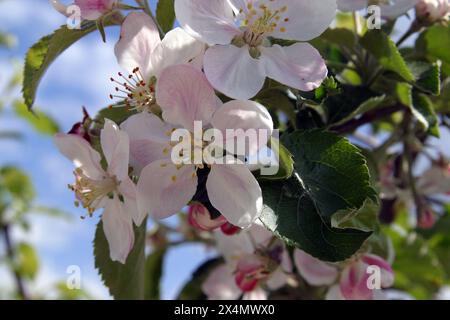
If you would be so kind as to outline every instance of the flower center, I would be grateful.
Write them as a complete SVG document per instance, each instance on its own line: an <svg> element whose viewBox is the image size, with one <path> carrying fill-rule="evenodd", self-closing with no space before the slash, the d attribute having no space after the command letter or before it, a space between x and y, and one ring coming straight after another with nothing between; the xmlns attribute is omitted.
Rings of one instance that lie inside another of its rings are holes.
<svg viewBox="0 0 450 320"><path fill-rule="evenodd" d="M288 7L284 6L279 8L273 7L273 4L269 6L265 4L256 5L249 3L247 7L245 18L243 21L243 26L247 27L247 31L249 31L255 35L261 35L274 32L275 31L285 32L286 28L282 26L283 22L287 22L290 20L283 15L287 12ZM272 3L276 2L275 0L271 0ZM245 10L241 8L242 12Z"/></svg>
<svg viewBox="0 0 450 320"><path fill-rule="evenodd" d="M126 76L119 72L118 75L124 82L120 82L114 78L110 78L110 80L118 85L115 89L116 94L110 94L110 99L120 99L123 100L114 106L118 107L125 107L129 110L135 110L139 112L147 111L151 111L152 106L156 103L154 86L153 82L147 83L141 73L139 68L135 68L130 75Z"/></svg>
<svg viewBox="0 0 450 320"><path fill-rule="evenodd" d="M82 206L87 209L90 216L97 208L97 206L103 197L108 196L112 197L113 193L116 189L118 185L117 180L113 177L105 177L101 180L97 180L87 177L79 167L74 172L76 180L74 185L69 185L69 189L75 192L76 197L79 202L74 203L78 206L81 201Z"/></svg>

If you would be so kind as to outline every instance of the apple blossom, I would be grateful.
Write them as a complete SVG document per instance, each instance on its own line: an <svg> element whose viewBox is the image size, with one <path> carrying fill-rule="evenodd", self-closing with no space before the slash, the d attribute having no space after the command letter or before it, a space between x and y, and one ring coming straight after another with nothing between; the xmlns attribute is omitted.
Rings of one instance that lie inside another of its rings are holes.
<svg viewBox="0 0 450 320"><path fill-rule="evenodd" d="M378 5L380 8L382 17L388 19L393 19L399 16L404 14L414 7L419 0L337 0L338 9L342 11L356 11L364 9L372 5Z"/></svg>
<svg viewBox="0 0 450 320"><path fill-rule="evenodd" d="M210 45L204 56L204 72L214 88L232 98L245 100L254 97L263 86L266 76L293 88L305 91L311 91L319 86L327 74L327 68L318 51L307 43L298 43L285 47L271 44L270 37L289 40L308 41L320 35L330 24L335 17L336 5L335 0L310 1L306 0L196 0L189 1L175 0L176 16L181 25L188 33Z"/></svg>
<svg viewBox="0 0 450 320"><path fill-rule="evenodd" d="M449 20L450 14L450 0L419 0L416 6L416 15L418 20L430 24L444 20Z"/></svg>
<svg viewBox="0 0 450 320"><path fill-rule="evenodd" d="M127 134L119 129L115 123L105 118L105 125L100 136L102 149L108 165L106 171L101 167L101 155L89 145L86 140L76 134L57 134L54 141L61 153L73 162L76 168L74 172L75 176L75 184L69 187L74 191L79 204L88 210L89 216L98 209L104 208L102 218L104 231L109 244L111 260L124 263L133 246L134 240L133 219L138 226L143 220L137 220L136 187L128 175L129 141Z"/></svg>
<svg viewBox="0 0 450 320"><path fill-rule="evenodd" d="M294 254L294 262L297 269L300 274L310 285L319 286L331 286L327 295L327 299L368 300L379 298L380 294L378 289L387 288L393 285L394 277L393 271L389 263L380 257L372 254L364 254L359 257L352 258L344 264L342 271L339 272L337 265L327 263L313 257L299 249L295 249ZM371 288L369 285L371 273L369 267L375 267L379 269L380 273L380 288ZM337 281L338 285L332 285Z"/></svg>
<svg viewBox="0 0 450 320"><path fill-rule="evenodd" d="M254 224L252 227L233 236L227 236L220 232L214 232L218 250L225 257L225 264L220 265L213 270L203 284L202 289L209 299L238 299L242 294L244 300L256 299L260 300L267 299L267 293L263 288L264 286L275 290L282 287L286 282L288 278L288 273L292 272L292 264L283 244L278 240L273 241L273 234L259 224Z"/></svg>
<svg viewBox="0 0 450 320"><path fill-rule="evenodd" d="M143 113L132 116L122 124L122 128L129 134L131 141L131 165L137 170L141 170L138 186L138 206L141 217L149 212L152 217L159 219L165 218L179 212L194 196L198 186L197 171L205 168L204 161L196 162L196 155L201 155L214 144L194 136L194 145L192 149L175 152L174 144L170 139L176 128L183 128L182 132L186 133L189 139L194 132L199 121L205 126L209 125L222 133L227 129L262 129L268 134L249 146L250 151L257 152L260 147L266 144L273 129L273 123L270 115L264 107L253 101L232 101L222 104L202 72L191 65L178 65L166 68L161 74L156 85L156 100L161 109L164 122L154 114ZM208 163L210 170L206 183L206 188L210 202L230 223L240 227L247 227L258 218L262 210L262 194L258 182L245 164L228 155L224 157L217 155L224 164ZM174 163L173 155L179 156L180 152L184 157L180 163ZM236 138L228 135L224 140Z"/></svg>
<svg viewBox="0 0 450 320"><path fill-rule="evenodd" d="M80 10L81 14L81 18L88 20L96 20L107 13L111 11L117 6L118 0L74 0L73 4L77 6ZM58 0L50 0L51 3L56 10L62 14L68 16L68 6L64 5Z"/></svg>
<svg viewBox="0 0 450 320"><path fill-rule="evenodd" d="M119 98L125 101L123 105L140 111L149 110L155 102L154 88L156 80L165 68L172 65L187 63L191 62L196 63L201 60L204 50L204 44L196 40L180 28L176 28L168 32L161 41L158 29L151 17L144 13L140 12L132 12L125 19L122 25L121 30L120 39L115 46L115 53L118 63L131 75L125 76L119 72L120 79L111 78L111 81L117 84L116 92L124 95L111 95L110 98Z"/></svg>

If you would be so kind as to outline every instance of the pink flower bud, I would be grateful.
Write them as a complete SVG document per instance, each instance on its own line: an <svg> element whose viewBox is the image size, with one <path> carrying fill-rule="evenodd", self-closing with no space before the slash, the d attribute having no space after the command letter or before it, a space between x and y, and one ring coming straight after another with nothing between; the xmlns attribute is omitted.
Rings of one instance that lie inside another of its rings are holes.
<svg viewBox="0 0 450 320"><path fill-rule="evenodd" d="M447 0L420 0L416 6L416 15L418 20L425 23L430 24L443 20L448 20L450 13L450 2Z"/></svg>
<svg viewBox="0 0 450 320"><path fill-rule="evenodd" d="M237 286L244 292L250 292L254 290L261 280L263 280L267 278L269 274L266 267L263 262L258 256L254 255L247 255L240 260L237 265L235 275L235 281Z"/></svg>
<svg viewBox="0 0 450 320"><path fill-rule="evenodd" d="M435 225L436 221L436 216L434 212L429 207L421 212L418 222L418 227L422 229L430 229Z"/></svg>
<svg viewBox="0 0 450 320"><path fill-rule="evenodd" d="M189 206L188 219L189 224L195 228L205 231L211 231L216 229L220 227L227 222L225 218L221 216L215 219L212 219L210 214L207 208L203 205L199 203L195 203Z"/></svg>
<svg viewBox="0 0 450 320"><path fill-rule="evenodd" d="M228 222L225 223L220 226L222 233L226 235L231 236L241 231L241 228L235 226Z"/></svg>

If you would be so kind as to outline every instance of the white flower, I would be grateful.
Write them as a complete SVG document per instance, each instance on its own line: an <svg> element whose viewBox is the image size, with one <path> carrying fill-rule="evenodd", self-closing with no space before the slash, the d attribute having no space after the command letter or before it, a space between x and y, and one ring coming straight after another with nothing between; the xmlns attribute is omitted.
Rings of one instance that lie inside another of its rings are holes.
<svg viewBox="0 0 450 320"><path fill-rule="evenodd" d="M118 85L116 91L125 95L121 96L111 96L111 98L116 97L124 99L126 106L137 109L139 111L147 110L155 102L154 91L155 81L166 67L173 65L186 63L199 64L202 58L205 45L201 42L196 40L180 28L176 28L168 32L161 41L157 26L147 14L140 12L131 12L122 23L120 38L115 47L115 54L119 64L131 75L126 77L119 72L120 79L110 79Z"/></svg>
<svg viewBox="0 0 450 320"><path fill-rule="evenodd" d="M264 85L264 80L268 77L290 87L305 91L311 91L319 86L327 74L326 65L317 50L307 43L296 43L290 46L271 45L269 37L289 40L308 41L320 35L330 24L335 17L336 7L336 0L323 0L317 1L302 0L175 0L176 16L182 27L194 37L212 46L205 52L204 63L205 74L213 87L230 97L243 100L253 98Z"/></svg>
<svg viewBox="0 0 450 320"><path fill-rule="evenodd" d="M424 21L428 23L433 23L442 20L448 20L450 16L450 0L420 0L416 7L416 15L419 20Z"/></svg>
<svg viewBox="0 0 450 320"><path fill-rule="evenodd" d="M137 171L142 170L138 184L138 204L141 217L149 212L152 217L162 219L179 212L192 199L197 189L197 170L205 168L202 163L192 164L175 164L170 157L172 148L171 135L175 128L185 128L191 135L194 130L194 122L201 121L204 126L211 126L223 132L227 129L264 129L268 134L267 138L256 141L248 148L256 153L261 146L266 144L273 129L273 121L265 108L253 101L231 101L222 105L203 73L190 65L179 65L166 68L159 77L156 89L157 102L161 109L164 122L152 113L142 113L131 117L121 125L131 138L131 164ZM261 189L252 173L243 163L236 163L234 158L225 157L225 164L213 164L207 178L206 186L211 204L232 224L241 227L247 227L257 219L262 209L262 198ZM195 149L186 155L190 160L197 151L201 152L205 141L200 141L200 150ZM229 160L233 160L231 165Z"/></svg>
<svg viewBox="0 0 450 320"><path fill-rule="evenodd" d="M142 219L138 219L136 200L136 187L128 176L129 142L128 136L112 121L105 119L105 126L101 133L101 145L108 167L105 171L101 165L101 155L91 147L89 143L81 137L71 134L56 134L55 142L61 153L73 162L76 168L74 172L76 180L71 189L75 192L78 202L92 214L97 209L104 208L102 217L104 232L109 244L111 260L124 263L134 244L133 219L138 226L142 223Z"/></svg>

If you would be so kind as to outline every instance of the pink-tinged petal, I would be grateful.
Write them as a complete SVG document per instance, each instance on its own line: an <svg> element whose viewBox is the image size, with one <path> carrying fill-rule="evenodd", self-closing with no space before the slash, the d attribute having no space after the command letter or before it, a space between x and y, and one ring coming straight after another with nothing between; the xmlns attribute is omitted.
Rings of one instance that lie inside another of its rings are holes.
<svg viewBox="0 0 450 320"><path fill-rule="evenodd" d="M76 5L80 8L82 18L88 20L96 20L109 11L110 11L117 2L117 0L75 0L74 3Z"/></svg>
<svg viewBox="0 0 450 320"><path fill-rule="evenodd" d="M253 241L256 246L264 246L264 247L268 246L273 239L274 236L272 232L267 229L258 219L251 227L246 230L249 236Z"/></svg>
<svg viewBox="0 0 450 320"><path fill-rule="evenodd" d="M263 146L267 145L268 141L272 134L273 130L273 121L267 109L258 103L251 101L240 101L234 100L226 103L216 111L211 121L213 127L220 130L224 137L224 146L226 150L232 154L243 155L247 156L256 154Z"/></svg>
<svg viewBox="0 0 450 320"><path fill-rule="evenodd" d="M281 13L281 18L275 31L271 35L277 38L301 41L308 41L317 37L327 29L336 16L336 8L337 10L336 0L322 0L318 1L304 0L278 0L276 1L264 1L269 5L273 7L274 10L279 9L285 6L287 8L285 12Z"/></svg>
<svg viewBox="0 0 450 320"><path fill-rule="evenodd" d="M296 249L294 252L294 262L297 269L299 273L310 285L317 286L331 285L335 282L338 276L338 270L334 267L313 257L302 250Z"/></svg>
<svg viewBox="0 0 450 320"><path fill-rule="evenodd" d="M254 291L244 293L242 300L247 301L251 300L252 301L268 300L268 294L265 290L260 287L258 287L253 290Z"/></svg>
<svg viewBox="0 0 450 320"><path fill-rule="evenodd" d="M160 44L155 49L151 56L151 64L154 69L154 75L158 78L164 69L170 66L181 64L186 64L204 54L205 45L188 34L187 32L180 28L175 28L167 33Z"/></svg>
<svg viewBox="0 0 450 320"><path fill-rule="evenodd" d="M247 100L255 96L263 87L266 76L263 63L259 59L255 59L250 56L248 46L239 48L233 45L217 45L207 50L204 57L204 70L208 79L215 89L234 99Z"/></svg>
<svg viewBox="0 0 450 320"><path fill-rule="evenodd" d="M151 163L143 169L138 184L138 191L137 195L138 209L141 216L147 213L155 219L163 219L179 212L185 207L195 194L197 187L197 177L195 174L195 167L192 165L188 165L178 168L168 160L162 160Z"/></svg>
<svg viewBox="0 0 450 320"><path fill-rule="evenodd" d="M110 255L112 261L118 261L123 264L125 264L128 255L134 244L134 232L131 217L124 210L122 202L116 196L114 199L108 200L102 216L103 228L105 235L109 245Z"/></svg>
<svg viewBox="0 0 450 320"><path fill-rule="evenodd" d="M134 173L139 173L145 166L155 161L169 158L170 154L168 150L170 142L170 133L174 128L174 127L162 121L160 118L153 114L144 112L132 116L121 124L121 129L127 133L130 140L130 164L136 172Z"/></svg>
<svg viewBox="0 0 450 320"><path fill-rule="evenodd" d="M215 231L214 236L216 243L217 249L225 259L228 264L233 266L238 260L241 256L254 253L255 249L252 242L247 232L241 232L237 234L230 236L225 235L219 231Z"/></svg>
<svg viewBox="0 0 450 320"><path fill-rule="evenodd" d="M266 266L261 258L253 254L246 255L241 257L237 264L236 269L234 274L235 278L236 285L244 292L251 292L259 285L260 281L267 279L268 275Z"/></svg>
<svg viewBox="0 0 450 320"><path fill-rule="evenodd" d="M233 270L224 264L212 270L205 281L202 285L202 290L205 295L211 300L234 300L239 298L242 293L236 285L234 281Z"/></svg>
<svg viewBox="0 0 450 320"><path fill-rule="evenodd" d="M381 272L381 286L382 288L386 288L392 286L394 282L394 272L390 264L382 258L378 256L371 254L366 254L362 257L362 261L368 265L369 266L376 266L380 268Z"/></svg>
<svg viewBox="0 0 450 320"><path fill-rule="evenodd" d="M345 299L342 294L340 287L338 284L337 284L330 287L325 297L326 300L345 300Z"/></svg>
<svg viewBox="0 0 450 320"><path fill-rule="evenodd" d="M371 300L373 297L373 290L368 287L367 281L370 275L367 272L367 264L360 262L354 262L345 267L341 275L340 282L340 286L341 292L344 298L348 300Z"/></svg>
<svg viewBox="0 0 450 320"><path fill-rule="evenodd" d="M95 150L91 146L86 140L77 135L69 134L56 134L54 140L55 143L61 153L67 158L73 162L76 168L81 168L86 176L93 179L101 179L105 174L105 173L100 164L101 158L100 154Z"/></svg>
<svg viewBox="0 0 450 320"><path fill-rule="evenodd" d="M210 123L213 114L216 110L218 106L218 100L213 89L202 72L194 67L189 65L176 65L165 69L158 80L156 90L156 99L163 112L162 116L165 121L175 125L180 125L192 132L194 128L194 121L202 121L204 126Z"/></svg>
<svg viewBox="0 0 450 320"><path fill-rule="evenodd" d="M241 33L239 29L235 26L233 12L232 8L227 1L219 0L192 0L188 1L184 0L175 0L175 10L177 18L181 26L190 34L194 37L203 41L211 45L218 44L229 44L235 36Z"/></svg>
<svg viewBox="0 0 450 320"><path fill-rule="evenodd" d="M127 214L131 216L134 222L138 226L140 226L146 217L145 213L139 211L137 207L137 187L131 179L127 177L126 179L121 182L118 188L119 193L123 196L124 200L123 207L124 205L124 210Z"/></svg>
<svg viewBox="0 0 450 320"><path fill-rule="evenodd" d="M368 0L337 0L337 5L339 10L344 11L356 11L364 9L368 6Z"/></svg>
<svg viewBox="0 0 450 320"><path fill-rule="evenodd" d="M319 52L309 44L305 43L297 43L288 47L282 47L278 45L262 49L262 54L261 58L264 62L266 70L267 76L293 88L305 91L310 91L316 89L320 85L327 75L328 71L326 65Z"/></svg>
<svg viewBox="0 0 450 320"><path fill-rule="evenodd" d="M211 215L206 207L200 203L194 203L189 206L188 215L188 221L190 225L197 229L205 231L211 231L216 229L220 227L228 221L222 216L217 217L219 218L212 219Z"/></svg>
<svg viewBox="0 0 450 320"><path fill-rule="evenodd" d="M211 203L228 221L237 226L242 227L248 227L258 218L261 213L263 205L262 200L262 194L260 186L252 174L244 164L221 164L213 165L207 181L206 186Z"/></svg>
<svg viewBox="0 0 450 320"><path fill-rule="evenodd" d="M115 54L119 64L130 73L137 67L139 67L141 72L144 76L147 82L153 74L153 68L150 57L155 49L160 43L159 31L152 19L147 14L140 12L131 12L125 19L122 25L121 30L120 39L115 46Z"/></svg>
<svg viewBox="0 0 450 320"><path fill-rule="evenodd" d="M108 164L108 173L121 181L128 177L129 159L129 139L127 133L120 130L118 126L112 121L106 118L104 128L101 132L100 135L102 150Z"/></svg>
<svg viewBox="0 0 450 320"><path fill-rule="evenodd" d="M288 279L288 275L284 272L282 268L277 268L269 277L266 283L269 289L274 290L276 290L282 288L286 283Z"/></svg>

